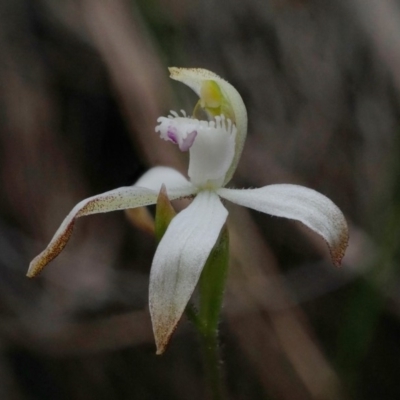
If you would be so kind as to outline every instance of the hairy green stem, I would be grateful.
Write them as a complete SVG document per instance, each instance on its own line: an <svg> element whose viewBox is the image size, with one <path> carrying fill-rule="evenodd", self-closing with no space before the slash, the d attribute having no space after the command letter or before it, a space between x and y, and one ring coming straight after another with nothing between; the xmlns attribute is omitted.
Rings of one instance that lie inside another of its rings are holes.
<svg viewBox="0 0 400 400"><path fill-rule="evenodd" d="M225 389L221 365L218 331L218 327L227 275L229 260L229 237L227 228L224 227L217 242L206 263L199 281L199 290L200 296L199 311L197 315L198 321L199 332L201 336L205 372L211 399L216 400L221 400L225 398Z"/></svg>
<svg viewBox="0 0 400 400"><path fill-rule="evenodd" d="M222 400L226 398L225 393L224 380L222 374L220 351L219 345L218 332L217 330L214 331L202 336L202 349L206 379L208 384L209 398L213 400Z"/></svg>

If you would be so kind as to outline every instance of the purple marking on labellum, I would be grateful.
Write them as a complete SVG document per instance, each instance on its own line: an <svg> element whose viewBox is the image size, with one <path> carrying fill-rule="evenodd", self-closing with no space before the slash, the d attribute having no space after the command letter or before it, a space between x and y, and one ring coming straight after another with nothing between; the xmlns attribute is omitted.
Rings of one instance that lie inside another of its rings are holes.
<svg viewBox="0 0 400 400"><path fill-rule="evenodd" d="M168 139L174 143L174 144L178 144L177 129L175 127L171 126L168 127L167 135Z"/></svg>
<svg viewBox="0 0 400 400"><path fill-rule="evenodd" d="M185 152L189 150L193 144L195 139L197 135L197 131L195 130L187 134L186 138L183 139L179 145L180 150Z"/></svg>

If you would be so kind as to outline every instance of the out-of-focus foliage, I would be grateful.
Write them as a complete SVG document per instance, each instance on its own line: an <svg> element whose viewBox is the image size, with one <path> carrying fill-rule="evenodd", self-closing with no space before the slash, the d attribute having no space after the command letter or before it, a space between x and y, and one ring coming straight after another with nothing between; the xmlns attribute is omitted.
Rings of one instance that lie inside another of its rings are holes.
<svg viewBox="0 0 400 400"><path fill-rule="evenodd" d="M167 79L167 65L210 68L228 80L241 92L249 112L249 137L233 184L238 187L262 186L271 183L302 183L329 196L344 210L351 227L350 247L341 270L331 267L324 244L300 225L231 207L230 232L232 255L221 329L222 349L230 399L399 399L400 333L399 259L400 149L399 132L400 48L394 37L400 37L400 6L388 0L280 0L188 1L64 0L3 0L0 5L0 334L0 399L203 399L204 390L201 359L192 327L183 320L166 355L156 358L147 306L148 275L155 244L154 237L131 226L123 213L95 216L81 220L67 249L36 281L24 278L30 259L42 250L69 209L83 197L134 182L150 165L169 165L185 171L185 160L153 132L157 117L170 109L194 104L191 95Z"/></svg>

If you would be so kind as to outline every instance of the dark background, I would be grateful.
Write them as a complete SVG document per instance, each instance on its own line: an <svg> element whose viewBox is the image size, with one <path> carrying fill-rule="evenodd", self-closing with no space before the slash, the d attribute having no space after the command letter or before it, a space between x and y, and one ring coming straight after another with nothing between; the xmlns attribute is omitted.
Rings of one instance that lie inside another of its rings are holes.
<svg viewBox="0 0 400 400"><path fill-rule="evenodd" d="M232 83L242 95L249 112L249 131L244 153L231 187L258 187L273 183L298 183L314 188L331 198L344 211L350 226L350 244L341 270L332 267L324 242L299 224L229 206L232 249L231 266L221 325L222 353L230 399L330 399L400 399L400 299L399 270L400 218L399 133L400 111L400 3L394 0L207 0L199 1L173 0L1 0L0 7L0 399L204 399L202 361L195 332L184 318L164 356L156 356L147 304L148 278L155 242L152 236L131 226L123 212L94 216L80 220L66 251L35 280L24 278L30 260L45 247L65 215L81 198L132 183L152 165L169 165L185 171L186 160L153 132L157 117L172 109L192 111L196 97L184 86L168 80L167 66L202 67L214 71Z"/></svg>

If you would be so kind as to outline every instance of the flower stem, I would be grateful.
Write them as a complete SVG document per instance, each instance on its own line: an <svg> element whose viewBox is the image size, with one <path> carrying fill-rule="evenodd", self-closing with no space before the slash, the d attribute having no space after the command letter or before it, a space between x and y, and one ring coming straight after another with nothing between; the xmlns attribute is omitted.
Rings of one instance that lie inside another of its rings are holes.
<svg viewBox="0 0 400 400"><path fill-rule="evenodd" d="M221 400L225 399L225 390L223 382L221 364L219 344L217 331L214 332L216 333L212 335L202 336L202 348L206 378L208 386L209 394L210 392L209 398L213 400Z"/></svg>
<svg viewBox="0 0 400 400"><path fill-rule="evenodd" d="M207 261L200 278L199 285L200 298L199 309L197 316L197 327L201 337L205 372L211 400L221 400L225 398L225 388L223 382L218 335L218 326L226 282L229 260L229 237L227 228L224 227L216 244Z"/></svg>
<svg viewBox="0 0 400 400"><path fill-rule="evenodd" d="M189 304L186 310L186 316L194 325L197 331L199 332L201 340L201 348L208 392L209 392L207 398L214 400L221 400L225 399L225 391L223 383L220 354L218 335L217 328L214 331L205 329L200 320L198 314L193 305Z"/></svg>

